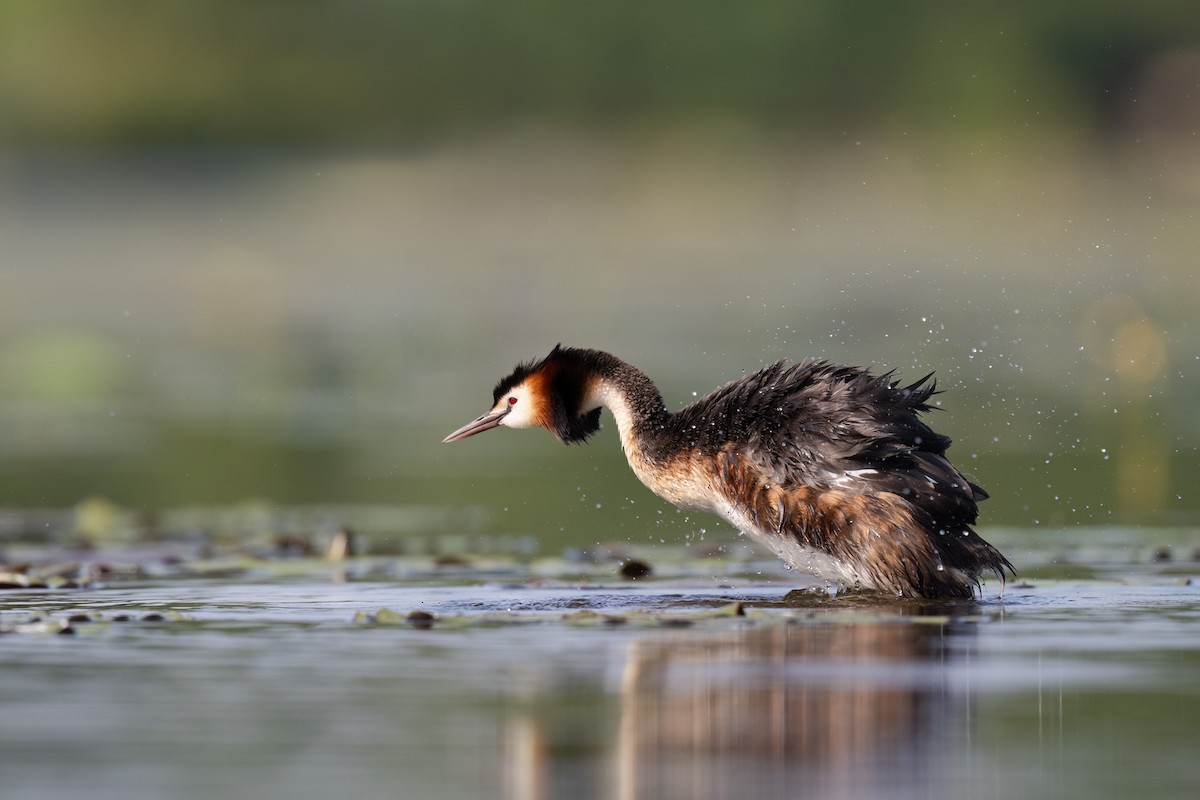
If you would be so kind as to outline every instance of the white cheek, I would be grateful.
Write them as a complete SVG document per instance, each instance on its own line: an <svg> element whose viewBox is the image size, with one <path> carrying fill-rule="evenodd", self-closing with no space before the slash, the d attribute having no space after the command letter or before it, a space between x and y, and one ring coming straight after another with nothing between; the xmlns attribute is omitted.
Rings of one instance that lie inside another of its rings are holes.
<svg viewBox="0 0 1200 800"><path fill-rule="evenodd" d="M505 426L515 428L527 428L539 426L538 416L532 399L525 387L518 386L501 400L502 406L506 406L510 409L500 423ZM516 397L517 403L509 403L512 397Z"/></svg>

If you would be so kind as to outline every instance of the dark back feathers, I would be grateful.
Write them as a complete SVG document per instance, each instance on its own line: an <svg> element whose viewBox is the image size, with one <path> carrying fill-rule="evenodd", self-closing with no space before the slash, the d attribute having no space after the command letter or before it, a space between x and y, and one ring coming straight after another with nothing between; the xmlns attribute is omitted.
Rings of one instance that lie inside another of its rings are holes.
<svg viewBox="0 0 1200 800"><path fill-rule="evenodd" d="M899 494L941 524L953 526L972 523L978 514L977 502L988 495L956 470L944 456L951 439L932 430L918 415L933 410L928 401L937 391L931 373L902 388L891 372L877 376L861 368L838 366L822 360L791 365L780 361L720 388L707 397L673 414L661 443L673 441L714 453L732 446L780 486L839 486Z"/></svg>

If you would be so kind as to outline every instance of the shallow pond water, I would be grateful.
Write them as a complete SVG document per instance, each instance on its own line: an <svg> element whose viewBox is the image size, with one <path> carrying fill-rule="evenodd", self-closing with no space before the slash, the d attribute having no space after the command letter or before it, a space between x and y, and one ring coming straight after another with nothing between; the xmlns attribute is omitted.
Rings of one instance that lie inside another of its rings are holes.
<svg viewBox="0 0 1200 800"><path fill-rule="evenodd" d="M334 568L315 561L162 575L74 588L13 589L0 594L0 794L8 800L79 795L92 798L323 797L551 798L780 797L894 798L1191 797L1199 783L1200 643L1200 565L1189 559L1156 560L1135 549L1099 547L1080 579L1063 568L1063 552L1017 551L1025 577L1005 589L988 583L979 603L890 603L871 596L830 597L820 589L788 595L809 581L767 563L724 565L678 559L668 551L644 553L661 577L623 582L610 566L487 564L442 565L363 560ZM1175 551L1191 553L1200 536L1174 533ZM1105 543L1103 532L1068 550Z"/></svg>

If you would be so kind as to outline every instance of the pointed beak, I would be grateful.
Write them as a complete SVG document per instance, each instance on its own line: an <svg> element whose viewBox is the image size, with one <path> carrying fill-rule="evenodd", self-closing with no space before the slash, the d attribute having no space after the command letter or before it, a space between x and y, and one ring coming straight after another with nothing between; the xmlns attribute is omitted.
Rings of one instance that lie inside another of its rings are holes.
<svg viewBox="0 0 1200 800"><path fill-rule="evenodd" d="M458 429L442 440L444 444L461 440L498 426L503 418L509 413L509 408L498 411L490 411L482 416Z"/></svg>

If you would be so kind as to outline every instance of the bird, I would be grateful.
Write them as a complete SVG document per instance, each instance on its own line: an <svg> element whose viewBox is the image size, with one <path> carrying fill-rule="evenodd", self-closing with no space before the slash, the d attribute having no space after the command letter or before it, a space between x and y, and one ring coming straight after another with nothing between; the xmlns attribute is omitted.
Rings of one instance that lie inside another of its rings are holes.
<svg viewBox="0 0 1200 800"><path fill-rule="evenodd" d="M827 360L779 361L752 372L671 413L657 387L643 371L604 351L558 345L545 358L521 363L494 386L491 410L444 437L443 443L457 442L495 428L545 428L564 444L583 443L599 430L601 409L608 408L614 418L624 453L635 475L655 494L681 508L714 513L796 569L844 589L874 590L904 598L975 598L983 573L994 573L1003 585L1006 573L1016 575L1012 563L973 529L985 491L951 464L945 453L952 441L921 420L937 390L933 372L903 387L893 371L877 374L865 368L839 365Z"/></svg>

